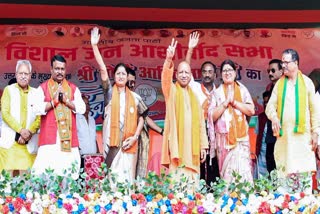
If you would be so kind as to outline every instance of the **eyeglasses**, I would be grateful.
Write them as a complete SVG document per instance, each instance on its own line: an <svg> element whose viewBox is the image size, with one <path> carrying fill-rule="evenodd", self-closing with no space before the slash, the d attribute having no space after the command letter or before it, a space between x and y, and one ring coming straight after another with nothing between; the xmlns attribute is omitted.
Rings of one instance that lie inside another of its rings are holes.
<svg viewBox="0 0 320 214"><path fill-rule="evenodd" d="M273 68L269 69L267 69L267 73L270 73L270 70L273 74L274 73L277 71Z"/></svg>
<svg viewBox="0 0 320 214"><path fill-rule="evenodd" d="M295 61L282 61L281 63L282 67L284 65L288 66L287 65L290 63Z"/></svg>
<svg viewBox="0 0 320 214"><path fill-rule="evenodd" d="M227 74L225 73L230 73L234 72L234 69L225 69L227 70L222 70L222 73Z"/></svg>

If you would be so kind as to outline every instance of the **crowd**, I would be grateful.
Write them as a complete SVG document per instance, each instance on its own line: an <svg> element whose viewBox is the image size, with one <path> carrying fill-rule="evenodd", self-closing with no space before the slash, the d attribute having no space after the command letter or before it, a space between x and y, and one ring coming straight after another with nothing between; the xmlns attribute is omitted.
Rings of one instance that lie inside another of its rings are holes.
<svg viewBox="0 0 320 214"><path fill-rule="evenodd" d="M282 168L280 176L285 177L295 173L309 173L310 183L312 174L317 170L316 162L320 152L318 141L320 130L320 114L319 101L320 75L319 70L315 70L307 77L299 68L299 53L292 49L283 50L281 59L272 59L269 63L267 70L271 82L267 86L263 95L264 111L258 115L255 160L251 159L248 121L255 113L255 106L249 91L237 78L237 63L229 59L224 60L220 67L221 84L215 85L218 74L217 66L210 61L206 61L201 65L202 79L200 84L193 79L191 68L191 56L199 41L199 35L196 31L190 35L186 59L175 66L173 60L178 41L173 39L167 50L161 77L161 86L166 105L166 112L164 129L160 128L148 115L148 108L139 95L133 91L135 84L135 72L123 63L117 64L113 71L115 83L111 84L107 68L98 48L100 37L98 28L93 28L91 35L91 44L95 59L99 67L105 106L103 128L103 155L106 165L124 181L131 182L138 176L146 177L150 142L148 134L149 127L163 136L161 156L161 164L168 168L168 173L175 173L174 179L179 179L183 175L197 182L199 178L205 179L208 185L219 177L223 179L229 184L234 181L234 171L244 180L252 183L257 176L268 175L272 170ZM5 169L15 175L23 173L30 167L35 174L40 174L51 168L59 175L64 175L66 169L74 167L74 179L78 178L80 167L84 168L85 156L98 153L94 119L90 115L90 105L88 97L80 91L78 87L66 79L67 62L62 55L55 55L50 61L51 78L36 88L30 86L32 67L29 60L18 60L16 67L16 82L5 87L1 100L1 111L2 117L0 147L0 170ZM174 74L176 81L172 82Z"/></svg>

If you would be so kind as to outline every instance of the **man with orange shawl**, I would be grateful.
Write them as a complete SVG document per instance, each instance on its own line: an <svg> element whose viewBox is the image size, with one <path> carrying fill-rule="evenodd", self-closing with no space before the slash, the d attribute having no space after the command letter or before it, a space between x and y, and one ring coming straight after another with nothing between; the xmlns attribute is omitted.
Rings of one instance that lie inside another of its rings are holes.
<svg viewBox="0 0 320 214"><path fill-rule="evenodd" d="M188 85L191 79L191 69L189 64L184 61L179 64L176 74L177 83L176 81L175 85L172 81L174 69L174 65L172 60L178 42L172 39L172 43L168 46L166 58L164 64L161 79L163 95L165 96L166 108L165 125L162 149L161 164L169 168L169 172L177 172L178 177L184 174L184 175L193 180L197 180L200 172L200 161L204 162L206 157L206 153L205 149L208 149L208 142L202 108L195 94Z"/></svg>
<svg viewBox="0 0 320 214"><path fill-rule="evenodd" d="M315 101L315 91L313 82L299 70L299 56L296 50L288 49L282 52L282 65L284 76L279 79L275 85L265 111L267 116L272 122L272 129L275 136L277 136L277 140L275 145L274 154L277 168L284 169L284 171L280 170L281 176L285 176L307 172L316 171L316 165L315 152L318 146L318 139L320 128L320 117L319 106ZM305 192L311 193L311 186ZM309 180L311 184L311 174Z"/></svg>

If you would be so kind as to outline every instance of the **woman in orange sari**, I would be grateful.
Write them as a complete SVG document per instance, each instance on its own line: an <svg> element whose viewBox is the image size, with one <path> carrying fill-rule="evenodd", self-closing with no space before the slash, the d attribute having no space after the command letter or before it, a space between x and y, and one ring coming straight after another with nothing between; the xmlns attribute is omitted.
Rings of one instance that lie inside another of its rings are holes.
<svg viewBox="0 0 320 214"><path fill-rule="evenodd" d="M235 172L241 175L243 180L251 182L253 181L251 170L250 148L248 130L248 124L245 116L252 116L254 113L254 104L249 92L245 86L236 80L236 66L234 62L230 60L225 60L220 67L223 82L215 91L211 99L211 102L208 111L209 129L210 139L214 141L214 145L217 151L217 155L219 166L220 176L229 183L234 180L232 173Z"/></svg>
<svg viewBox="0 0 320 214"><path fill-rule="evenodd" d="M117 181L128 182L132 183L135 177L136 173L138 139L144 123L144 118L147 114L148 109L145 105L141 105L142 100L140 96L128 88L126 84L128 80L128 69L125 64L121 63L117 64L114 69L114 85L111 87L106 65L104 63L98 48L98 44L100 36L98 28L94 28L91 33L91 42L95 58L100 68L102 83L105 99L105 115L103 127L103 137L104 155L107 166L114 173L118 175Z"/></svg>

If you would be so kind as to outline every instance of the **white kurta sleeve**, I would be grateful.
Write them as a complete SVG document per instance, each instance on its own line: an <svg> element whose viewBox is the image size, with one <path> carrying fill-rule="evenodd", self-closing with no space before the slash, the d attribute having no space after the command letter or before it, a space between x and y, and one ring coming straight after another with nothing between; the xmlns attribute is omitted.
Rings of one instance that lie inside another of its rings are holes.
<svg viewBox="0 0 320 214"><path fill-rule="evenodd" d="M71 101L75 106L75 113L84 114L86 110L86 107L84 102L81 96L81 93L77 86L74 95L74 99L75 100Z"/></svg>
<svg viewBox="0 0 320 214"><path fill-rule="evenodd" d="M278 95L278 82L277 82L274 87L272 91L272 92L271 96L268 102L266 107L265 112L269 120L271 120L275 118L276 116L279 120L277 113L277 109Z"/></svg>
<svg viewBox="0 0 320 214"><path fill-rule="evenodd" d="M40 85L35 91L35 94L32 106L33 106L32 108L33 112L37 115L46 115L47 112L45 110L47 102L44 101L45 97L44 93Z"/></svg>

